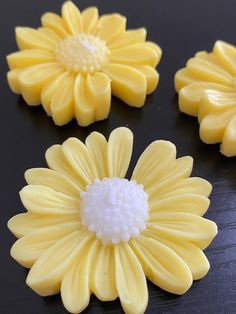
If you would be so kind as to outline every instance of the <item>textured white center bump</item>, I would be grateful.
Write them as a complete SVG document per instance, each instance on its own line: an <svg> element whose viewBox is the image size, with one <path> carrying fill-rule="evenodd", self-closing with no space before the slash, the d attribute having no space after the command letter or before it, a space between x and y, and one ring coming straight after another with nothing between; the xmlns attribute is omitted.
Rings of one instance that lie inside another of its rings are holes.
<svg viewBox="0 0 236 314"><path fill-rule="evenodd" d="M60 41L58 46L56 52L57 61L68 70L71 70L76 72L91 73L100 69L102 65L106 64L109 51L104 41L97 37L83 33L66 37L65 39Z"/></svg>
<svg viewBox="0 0 236 314"><path fill-rule="evenodd" d="M138 185L135 181L131 180L115 178L105 178L102 180L97 180L92 184L88 185L85 192L81 192L81 196L82 204L81 209L82 219L82 223L87 226L90 231L95 233L98 239L99 237L105 245L111 243L116 244L122 241L127 242L133 237L135 237L139 234L141 230L145 229L145 222L148 218L148 196L144 191L142 185Z"/></svg>

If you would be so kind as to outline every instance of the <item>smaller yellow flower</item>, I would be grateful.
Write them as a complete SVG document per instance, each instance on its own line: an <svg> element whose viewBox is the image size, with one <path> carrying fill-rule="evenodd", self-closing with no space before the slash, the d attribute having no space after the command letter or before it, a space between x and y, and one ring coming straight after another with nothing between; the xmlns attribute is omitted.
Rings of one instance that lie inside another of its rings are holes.
<svg viewBox="0 0 236 314"><path fill-rule="evenodd" d="M196 53L195 57L188 60L186 67L178 71L175 76L175 86L176 90L179 94L179 107L181 111L192 116L197 116L200 124L200 137L204 143L210 144L221 143L221 153L228 157L232 156L236 156L236 47L225 42L218 40L215 44L211 53L203 51Z"/></svg>
<svg viewBox="0 0 236 314"><path fill-rule="evenodd" d="M54 145L47 150L46 159L50 169L38 168L28 170L25 175L28 185L21 190L20 197L28 213L17 214L8 223L9 229L19 238L11 249L11 255L22 265L31 269L27 278L27 283L34 291L43 296L52 295L61 292L62 300L67 310L72 313L78 313L84 310L89 303L91 292L103 301L111 301L118 297L126 314L144 314L148 301L148 290L145 276L154 283L166 291L177 294L183 294L189 289L193 281L201 278L207 274L210 265L202 250L209 245L217 233L217 227L214 222L202 217L210 204L208 197L211 191L211 185L205 180L195 177L189 178L192 170L193 160L187 156L176 159L176 148L171 142L159 140L151 143L140 157L134 170L131 180L125 178L132 154L133 134L128 128L117 128L111 134L108 141L100 133L94 132L87 137L85 144L75 138L70 138L61 145Z"/></svg>
<svg viewBox="0 0 236 314"><path fill-rule="evenodd" d="M12 91L23 96L27 104L34 106L41 104L48 115L52 117L56 125L64 125L75 117L81 126L86 126L96 121L105 119L109 115L112 94L131 106L140 107L144 105L146 95L152 93L157 86L159 77L155 68L161 59L161 50L159 46L151 42L146 41L146 30L143 28L131 30L126 30L126 18L119 14L112 14L102 15L99 19L98 8L90 7L81 12L71 1L66 1L62 7L61 17L53 13L45 13L41 18L42 26L36 30L28 27L16 27L16 40L20 51L6 56L10 70L7 75L9 84Z"/></svg>

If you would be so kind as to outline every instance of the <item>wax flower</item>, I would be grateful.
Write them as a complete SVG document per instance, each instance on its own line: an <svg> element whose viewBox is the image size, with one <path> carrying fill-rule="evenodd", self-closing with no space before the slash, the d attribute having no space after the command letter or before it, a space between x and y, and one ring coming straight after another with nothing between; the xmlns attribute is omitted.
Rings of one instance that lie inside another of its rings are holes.
<svg viewBox="0 0 236 314"><path fill-rule="evenodd" d="M97 7L90 7L81 12L71 1L66 1L62 7L61 16L53 13L45 13L41 18L42 26L36 30L28 27L16 27L16 40L20 51L8 55L7 59L10 70L7 75L9 84L12 91L22 95L27 104L32 106L41 104L48 115L53 117L54 123L61 126L76 118L79 125L86 126L98 120L102 120L108 117L111 103L111 94L119 98L130 106L139 107L144 106L146 95L152 93L157 87L159 77L155 68L161 59L161 50L159 46L146 40L146 32L145 28L126 30L126 17L116 13L99 16Z"/></svg>
<svg viewBox="0 0 236 314"><path fill-rule="evenodd" d="M193 281L201 278L207 274L210 265L203 251L211 242L217 233L216 223L202 217L208 208L211 186L206 180L196 177L190 177L193 164L192 158L188 156L176 158L176 148L170 141L158 140L150 144L139 158L130 180L125 178L132 154L133 134L129 129L122 127L114 130L107 141L101 133L93 132L87 138L85 144L75 138L70 138L61 145L54 145L47 150L46 158L49 168L36 168L26 171L25 176L28 185L23 188L20 193L21 200L27 211L12 217L8 223L9 229L19 238L12 247L11 256L22 265L30 269L26 282L34 291L43 296L61 293L62 300L67 310L72 313L78 313L84 310L89 303L91 292L103 301L109 301L119 298L124 311L129 314L144 313L148 302L148 294L146 277L159 287L169 292L181 295L191 287Z"/></svg>
<svg viewBox="0 0 236 314"><path fill-rule="evenodd" d="M200 125L200 137L203 142L209 144L221 143L221 153L228 157L236 156L236 47L223 41L217 41L214 45L212 52L200 51L192 58L188 60L186 67L178 71L175 76L175 86L176 90L179 94L179 107L181 112L197 117Z"/></svg>

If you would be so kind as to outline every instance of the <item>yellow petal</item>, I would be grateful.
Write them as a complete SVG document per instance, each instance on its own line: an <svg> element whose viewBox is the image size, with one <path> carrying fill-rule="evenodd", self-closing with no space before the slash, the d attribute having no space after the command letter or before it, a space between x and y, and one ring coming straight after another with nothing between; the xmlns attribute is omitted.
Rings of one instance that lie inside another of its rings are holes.
<svg viewBox="0 0 236 314"><path fill-rule="evenodd" d="M7 73L7 80L11 90L15 93L19 94L21 93L20 88L19 77L23 70L24 72L24 68L22 69L18 69L12 70Z"/></svg>
<svg viewBox="0 0 236 314"><path fill-rule="evenodd" d="M186 68L179 69L176 73L174 78L175 90L178 92L185 86L190 84L202 81L201 79L197 78L196 77L190 70Z"/></svg>
<svg viewBox="0 0 236 314"><path fill-rule="evenodd" d="M30 67L21 72L18 79L19 79L20 88L22 95L26 102L30 105L36 105L40 104L41 100L40 101L41 92L43 88L48 82L54 78L62 72L61 68L55 63L47 63L45 64L41 64Z"/></svg>
<svg viewBox="0 0 236 314"><path fill-rule="evenodd" d="M146 189L149 195L149 198L154 197L152 198L156 198L158 194L164 194L168 188L169 189L172 186L176 184L183 179L189 177L192 171L193 163L193 159L189 156L183 156L185 157L178 158L166 173L160 178L156 177L156 185L155 183Z"/></svg>
<svg viewBox="0 0 236 314"><path fill-rule="evenodd" d="M215 65L218 69L219 67L223 72L224 74L226 71L227 75L230 75L230 71L226 70L226 68L222 63L216 54L212 52L209 53L204 51L200 51L195 54L195 58L202 59L210 63L214 68Z"/></svg>
<svg viewBox="0 0 236 314"><path fill-rule="evenodd" d="M232 45L222 41L216 41L216 42L213 49L213 53L216 55L220 62L226 70L234 76L236 76L236 50L235 46Z"/></svg>
<svg viewBox="0 0 236 314"><path fill-rule="evenodd" d="M131 241L131 245L135 252L141 263L147 278L153 282L161 288L169 292L177 294L183 294L191 287L192 283L192 276L191 272L189 268L179 256L172 250L163 244L148 237L141 236L136 240Z"/></svg>
<svg viewBox="0 0 236 314"><path fill-rule="evenodd" d="M209 53L205 51L200 51L195 54L195 58L201 59L205 60L209 62L213 65L217 65L215 66L222 68L225 72L225 68L222 64L219 59L215 54L211 52Z"/></svg>
<svg viewBox="0 0 236 314"><path fill-rule="evenodd" d="M91 273L91 277L90 281L91 283L91 289L98 299L104 301L108 301L115 300L118 296L117 290L116 288L115 271L114 252L114 248L111 246L102 244L101 241L96 241L96 254L94 257L94 264Z"/></svg>
<svg viewBox="0 0 236 314"><path fill-rule="evenodd" d="M102 120L107 118L110 111L111 99L111 83L109 78L106 74L102 73L96 73L96 72L92 75L88 75L86 81L86 86L87 90L86 94L88 99L94 108L95 112L95 120L97 121Z"/></svg>
<svg viewBox="0 0 236 314"><path fill-rule="evenodd" d="M43 185L53 189L58 192L59 192L75 197L80 197L80 194L81 190L78 185L77 185L67 176L56 171L46 168L34 168L27 170L25 173L25 178L28 184L31 185Z"/></svg>
<svg viewBox="0 0 236 314"><path fill-rule="evenodd" d="M83 126L86 126L90 124L95 121L100 120L106 119L110 111L111 95L111 85L108 76L102 73L94 73L93 75L89 75L85 76L78 74L75 80L74 89L75 113L78 123Z"/></svg>
<svg viewBox="0 0 236 314"><path fill-rule="evenodd" d="M145 312L147 306L148 298L148 294L145 275L144 274L141 265L138 260L134 253L128 244L114 246L115 254L116 283L116 284L121 304L125 313L130 314L141 314Z"/></svg>
<svg viewBox="0 0 236 314"><path fill-rule="evenodd" d="M130 106L139 107L143 106L145 101L147 88L147 83L144 75L139 71L131 67L126 65L116 64L110 64L102 69L111 79L112 94L119 98Z"/></svg>
<svg viewBox="0 0 236 314"><path fill-rule="evenodd" d="M236 155L236 114L231 120L227 126L224 133L221 146L221 153L228 157L231 157Z"/></svg>
<svg viewBox="0 0 236 314"><path fill-rule="evenodd" d="M217 227L214 222L196 215L188 213L157 213L150 215L150 227L155 229L162 233L170 239L177 237L181 239L188 240L198 246L199 248L204 249L212 242L217 233Z"/></svg>
<svg viewBox="0 0 236 314"><path fill-rule="evenodd" d="M158 56L158 64L159 62L162 54L162 50L159 45L158 46L155 42L147 41L145 42L145 46L146 46L155 51Z"/></svg>
<svg viewBox="0 0 236 314"><path fill-rule="evenodd" d="M140 157L134 170L132 177L132 179L136 180L138 184L143 184L146 189L152 185L156 185L159 180L165 175L167 174L170 168L173 164L175 160L176 154L176 148L171 142L160 140L151 143L145 150Z"/></svg>
<svg viewBox="0 0 236 314"><path fill-rule="evenodd" d="M156 190L156 194L155 195L157 199L162 199L166 197L166 196L170 196L186 194L192 194L201 195L207 197L209 196L212 190L212 188L211 184L207 181L201 178L197 177L189 177L191 178L186 178L176 182L175 184L169 186L165 186L167 187L163 189L160 189L160 191Z"/></svg>
<svg viewBox="0 0 236 314"><path fill-rule="evenodd" d="M79 33L83 31L82 26L82 17L80 11L76 5L71 1L66 1L62 6L62 16L68 30L71 34L74 34Z"/></svg>
<svg viewBox="0 0 236 314"><path fill-rule="evenodd" d="M100 18L94 31L94 35L98 36L104 40L108 43L109 43L109 41L115 37L119 36L119 34L125 31L126 23L126 18L119 14L106 14L108 15L104 15Z"/></svg>
<svg viewBox="0 0 236 314"><path fill-rule="evenodd" d="M82 11L82 16L83 32L88 33L94 32L93 31L97 24L98 20L98 9L95 7L89 7Z"/></svg>
<svg viewBox="0 0 236 314"><path fill-rule="evenodd" d="M44 14L41 19L41 22L43 26L51 29L57 33L57 34L63 38L68 35L68 33L66 29L66 25L63 19L58 15L54 13L48 12Z"/></svg>
<svg viewBox="0 0 236 314"><path fill-rule="evenodd" d="M223 112L233 107L236 107L236 94L235 90L231 89L227 90L207 90L203 92L199 105L198 117L198 121L201 122L206 115L213 113L217 113Z"/></svg>
<svg viewBox="0 0 236 314"><path fill-rule="evenodd" d="M55 42L55 45L59 45L57 44L61 41L61 37L53 30L49 28L45 27L41 27L37 29L39 30L38 31L42 34L46 35L47 36Z"/></svg>
<svg viewBox="0 0 236 314"><path fill-rule="evenodd" d="M81 228L83 226L78 222L76 221L73 223L62 224L59 229L58 226L51 226L32 233L28 235L22 237L14 243L11 249L11 256L20 264L25 267L30 268L43 252L53 245L53 244L69 234Z"/></svg>
<svg viewBox="0 0 236 314"><path fill-rule="evenodd" d="M156 88L159 81L159 75L157 71L151 67L147 65L138 65L133 67L140 72L145 76L147 84L147 88L146 92L147 94L151 94Z"/></svg>
<svg viewBox="0 0 236 314"><path fill-rule="evenodd" d="M44 109L47 113L47 114L51 116L52 114L51 109L51 105L53 97L60 91L64 83L64 81L70 77L70 73L67 71L62 71L61 73L57 75L54 79L50 80L43 88L41 94L41 101Z"/></svg>
<svg viewBox="0 0 236 314"><path fill-rule="evenodd" d="M29 49L38 49L45 50L54 51L55 48L57 43L53 37L49 35L29 27L17 27L16 30L16 38L17 44L20 50Z"/></svg>
<svg viewBox="0 0 236 314"><path fill-rule="evenodd" d="M208 82L196 82L198 83L193 83L183 87L180 91L179 94L179 107L180 111L190 115L193 116L197 116L198 114L200 101L204 91L211 89L215 90L224 91L228 91L232 90L232 89L224 85Z"/></svg>
<svg viewBox="0 0 236 314"><path fill-rule="evenodd" d="M11 70L18 68L22 68L30 66L37 64L51 62L55 61L55 57L51 52L43 50L35 49L28 49L30 50L25 50L9 54L7 58L8 65Z"/></svg>
<svg viewBox="0 0 236 314"><path fill-rule="evenodd" d="M200 195L188 194L182 194L184 195L171 196L161 199L156 198L155 200L150 199L149 202L151 213L149 214L156 213L160 213L181 212L191 213L202 216L206 212L208 208L210 203L209 199Z"/></svg>
<svg viewBox="0 0 236 314"><path fill-rule="evenodd" d="M133 141L133 134L129 129L124 127L120 127L112 131L109 138L108 145L108 167L109 177L113 177L124 178L128 169L132 153Z"/></svg>
<svg viewBox="0 0 236 314"><path fill-rule="evenodd" d="M61 290L61 295L63 303L66 309L71 313L80 313L86 308L89 303L90 297L90 277L92 269L93 264L95 260L97 246L96 245L98 240L94 240L92 244L88 242L87 246L82 249L76 263L73 268L69 269L62 281Z"/></svg>
<svg viewBox="0 0 236 314"><path fill-rule="evenodd" d="M225 86L230 86L232 81L232 76L227 72L217 65L206 60L195 58L191 58L187 63L187 69L194 75L201 80L217 83L227 85Z"/></svg>
<svg viewBox="0 0 236 314"><path fill-rule="evenodd" d="M58 293L60 289L62 279L68 271L72 268L74 264L78 262L78 258L80 255L81 250L85 247L92 235L87 234L83 231L75 231L57 242L44 252L38 259L34 264L29 273L27 277L26 283L38 294L44 296L52 295Z"/></svg>
<svg viewBox="0 0 236 314"><path fill-rule="evenodd" d="M76 138L69 138L63 143L62 148L64 154L69 163L77 175L85 185L90 184L92 184L97 177L97 173L91 157L87 148L81 141Z"/></svg>
<svg viewBox="0 0 236 314"><path fill-rule="evenodd" d="M188 266L191 271L194 280L200 279L206 275L209 270L210 266L208 260L203 252L197 246L193 244L188 241L176 238L172 241L164 237L161 233L156 230L152 229L147 229L149 230L144 231L144 235L150 237L159 242L163 244L173 250L184 262Z"/></svg>
<svg viewBox="0 0 236 314"><path fill-rule="evenodd" d="M45 155L48 166L52 169L67 176L77 184L82 189L86 188L85 187L79 176L77 176L77 175L72 167L68 161L65 157L62 150L61 145L54 145L47 149L47 150Z"/></svg>
<svg viewBox="0 0 236 314"><path fill-rule="evenodd" d="M59 88L53 96L51 100L50 107L50 111L55 124L61 126L66 124L73 119L74 115L74 83L75 79L73 74L68 74L63 78L63 82L60 82L58 85Z"/></svg>
<svg viewBox="0 0 236 314"><path fill-rule="evenodd" d="M33 213L52 215L60 215L75 214L79 212L80 208L80 202L79 198L75 198L60 192L56 192L56 191L48 187L40 185L28 185L23 188L20 193L21 200L26 209Z"/></svg>
<svg viewBox="0 0 236 314"><path fill-rule="evenodd" d="M207 143L208 144L212 144L217 143L222 141L225 129L229 123L231 121L232 117L236 115L236 107L234 106L233 108L229 109L224 112L220 112L212 113L208 115L201 121L200 128L200 136L203 142Z"/></svg>
<svg viewBox="0 0 236 314"><path fill-rule="evenodd" d="M141 43L145 41L147 32L145 28L138 28L140 29L129 30L122 33L120 33L120 35L110 40L108 46L111 50L119 48L136 43Z"/></svg>
<svg viewBox="0 0 236 314"><path fill-rule="evenodd" d="M160 60L160 56L155 50L150 47L145 43L137 43L135 44L129 45L112 51L110 56L109 59L111 63L114 63L130 65L148 65L152 67L155 67L159 61Z"/></svg>
<svg viewBox="0 0 236 314"><path fill-rule="evenodd" d="M108 177L107 153L107 142L104 136L101 134L97 132L92 132L86 139L86 145L91 156L94 164L96 168L99 180L100 179L104 179L102 178Z"/></svg>
<svg viewBox="0 0 236 314"><path fill-rule="evenodd" d="M41 102L45 111L47 112L47 114L51 116L52 115L51 110L51 105L52 99L58 92L58 90L60 90L64 83L64 80L70 76L69 72L67 71L62 71L61 73L57 75L54 79L50 80L43 88L41 92Z"/></svg>
<svg viewBox="0 0 236 314"><path fill-rule="evenodd" d="M74 87L74 91L75 111L75 116L77 120L79 125L83 126L87 126L94 122L95 120L95 109L94 102L90 100L89 96L87 94L87 81L85 76L81 74L78 74L75 80Z"/></svg>
<svg viewBox="0 0 236 314"><path fill-rule="evenodd" d="M64 224L71 223L72 223L80 220L79 213L70 215L59 215L55 216L51 215L43 215L33 214L29 212L25 213L23 213L13 216L8 222L8 227L13 234L18 238L32 233L39 230L47 228L53 226L57 227L59 230Z"/></svg>

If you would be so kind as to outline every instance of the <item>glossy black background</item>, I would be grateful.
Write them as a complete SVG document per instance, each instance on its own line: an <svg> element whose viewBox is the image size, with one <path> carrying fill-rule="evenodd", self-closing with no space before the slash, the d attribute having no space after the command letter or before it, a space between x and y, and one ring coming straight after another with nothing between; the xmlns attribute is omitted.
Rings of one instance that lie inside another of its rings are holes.
<svg viewBox="0 0 236 314"><path fill-rule="evenodd" d="M76 136L83 140L92 130L98 130L107 136L113 128L123 125L130 127L135 135L135 140L132 167L143 150L152 140L160 138L171 140L176 144L179 155L192 155L195 159L194 174L208 179L215 187L211 196L212 203L206 217L215 220L219 227L219 235L206 252L211 264L211 269L207 277L195 283L187 294L180 297L169 294L149 283L150 298L147 313L236 313L236 158L227 159L220 154L218 145L206 146L198 139L198 124L195 119L179 113L177 106L177 98L173 86L173 79L175 71L184 65L186 60L199 50L210 50L215 40L223 39L236 45L236 0L177 0L161 0L123 1L117 0L101 1L75 1L82 9L89 5L97 5L102 13L117 11L127 16L129 29L146 25L149 39L157 42L163 48L163 57L158 68L161 77L159 86L153 95L149 96L143 109L132 109L116 99L112 99L112 109L108 120L94 124L87 128L79 128L74 121L66 126L57 128L40 107L32 108L28 107L21 98L11 92L6 83L5 74L7 70L5 55L15 50L14 29L16 25L37 27L42 13L46 11L59 12L62 1L42 0L0 0L0 60L1 68L0 95L1 173L0 214L0 282L1 286L0 299L0 314L20 313L25 314L49 314L66 313L58 296L43 298L39 297L26 286L25 281L27 271L10 258L9 249L15 239L6 228L7 219L24 209L17 193L25 184L23 174L26 169L45 165L44 154L46 148L55 143L61 143L70 136ZM85 313L122 313L119 302L101 303L93 296L91 302Z"/></svg>

